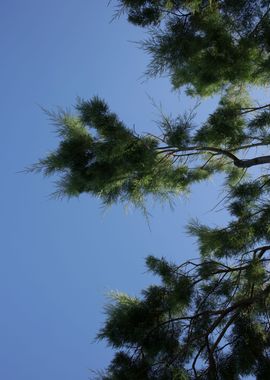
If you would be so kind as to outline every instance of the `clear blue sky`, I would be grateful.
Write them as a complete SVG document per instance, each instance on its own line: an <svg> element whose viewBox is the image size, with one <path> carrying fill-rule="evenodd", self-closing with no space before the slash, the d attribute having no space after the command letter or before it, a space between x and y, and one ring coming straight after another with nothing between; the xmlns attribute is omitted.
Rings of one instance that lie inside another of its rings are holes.
<svg viewBox="0 0 270 380"><path fill-rule="evenodd" d="M88 98L97 94L106 99L113 110L131 127L135 125L137 131L157 131L154 120L158 119L158 112L151 104L149 97L153 97L157 104L162 103L165 111L176 114L192 106L183 94L171 93L167 78L143 82L141 77L146 67L148 57L131 42L143 38L142 31L128 24L124 18L110 23L114 11L113 3L107 8L107 0L11 0L2 2L0 17L1 61L1 188L1 241L0 290L1 309L0 318L0 378L7 380L86 380L90 374L89 369L104 368L108 363L112 354L105 344L92 342L104 319L103 308L108 290L115 289L136 294L154 279L145 271L144 259L149 253L180 261L197 255L194 241L186 238L184 226L190 217L197 216L206 221L214 219L210 212L217 189L215 183L194 188L193 196L177 201L174 213L167 207L149 205L152 215L149 229L143 215L136 211L125 212L122 206L115 206L104 213L99 201L88 196L62 201L50 200L49 196L54 190L53 180L43 178L39 175L26 175L19 172L36 161L57 145L56 136L40 106L50 109L57 107L72 107L77 96ZM211 105L211 99L202 109L199 117L203 117Z"/></svg>

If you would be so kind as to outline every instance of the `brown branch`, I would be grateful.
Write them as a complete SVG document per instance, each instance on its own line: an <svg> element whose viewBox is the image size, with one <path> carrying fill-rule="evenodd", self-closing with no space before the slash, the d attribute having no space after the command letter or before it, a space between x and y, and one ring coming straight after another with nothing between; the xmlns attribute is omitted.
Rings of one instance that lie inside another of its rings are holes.
<svg viewBox="0 0 270 380"><path fill-rule="evenodd" d="M179 13L174 12L168 9L162 8L160 8L161 12L165 13L170 14L179 18L186 18L192 15L192 14L190 11L189 13L185 13L185 14L179 11Z"/></svg>
<svg viewBox="0 0 270 380"><path fill-rule="evenodd" d="M220 314L220 315L209 328L205 335L207 337L211 334L227 315L232 311L233 311L239 307L245 306L249 306L254 301L251 299L245 299L243 300L238 302L228 308L223 310ZM205 344L201 346L198 352L193 361L192 368L196 370L196 363L200 355L205 348L206 346L206 344Z"/></svg>
<svg viewBox="0 0 270 380"><path fill-rule="evenodd" d="M266 156L261 156L250 159L242 159L244 160L238 159L234 161L234 165L240 168L248 168L254 166L265 164L269 164L270 162L270 156L268 155Z"/></svg>
<svg viewBox="0 0 270 380"><path fill-rule="evenodd" d="M164 153L168 152L173 153L188 151L214 152L225 156L231 159L236 167L243 168L248 168L253 166L265 164L270 163L270 155L256 157L249 159L240 159L229 151L224 149L208 146L201 147L195 146L191 147L180 148L170 147L162 147L158 148L160 153ZM261 142L257 144L248 145L238 148L239 149L245 149L257 146L261 146Z"/></svg>
<svg viewBox="0 0 270 380"><path fill-rule="evenodd" d="M216 349L218 346L218 345L224 336L226 332L228 329L239 315L239 312L237 312L229 319L219 335L215 342L211 348L212 355Z"/></svg>
<svg viewBox="0 0 270 380"><path fill-rule="evenodd" d="M215 380L217 376L217 370L215 358L212 350L211 349L209 341L209 336L207 336L206 339L206 345L208 353L208 356L209 366L207 371L209 376L209 380Z"/></svg>
<svg viewBox="0 0 270 380"><path fill-rule="evenodd" d="M262 109L269 108L270 106L270 104L265 104L267 105L256 107L251 107L242 108L240 109L245 110L241 112L241 115L246 114L248 113L257 111Z"/></svg>

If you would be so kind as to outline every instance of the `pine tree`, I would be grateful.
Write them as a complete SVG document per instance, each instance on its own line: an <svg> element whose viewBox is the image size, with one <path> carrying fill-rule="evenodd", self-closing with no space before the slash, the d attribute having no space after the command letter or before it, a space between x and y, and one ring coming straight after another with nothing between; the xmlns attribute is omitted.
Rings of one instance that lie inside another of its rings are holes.
<svg viewBox="0 0 270 380"><path fill-rule="evenodd" d="M270 379L270 276L269 272L270 250L270 176L268 171L270 160L267 149L270 144L270 104L255 105L246 90L250 84L269 84L269 65L268 38L270 1L213 1L204 0L169 1L121 0L119 9L127 13L130 22L150 29L151 38L145 45L153 57L151 68L153 74L168 69L175 87L188 85L190 94L206 95L215 92L221 93L219 106L202 125L196 125L193 118L181 115L175 119L162 115L160 122L163 136L140 135L126 126L109 108L105 101L98 98L78 101L74 115L63 112L51 115L57 126L60 139L59 147L30 169L43 171L46 175L60 173L57 195L76 196L85 192L101 198L104 203L130 202L144 209L147 205L147 196L153 196L163 201L189 190L191 184L208 179L218 173L224 174L224 186L227 191L226 206L231 217L227 225L213 228L193 221L188 227L188 232L198 239L199 259L178 264L150 256L146 260L147 269L160 278L159 284L148 287L137 298L114 292L111 303L106 308L107 318L97 338L106 340L117 351L108 369L99 377L104 380L191 380L195 379L222 380L238 379L242 376L253 375L259 380ZM258 168L254 173L249 170L254 167Z"/></svg>
<svg viewBox="0 0 270 380"><path fill-rule="evenodd" d="M157 75L165 71L170 74L173 86L177 88L184 85L188 85L188 91L194 94L209 95L221 89L228 84L251 83L259 85L269 83L269 37L270 25L269 0L223 0L119 0L119 13L127 13L129 21L133 24L148 28L150 36L143 45L153 58L148 69L148 74Z"/></svg>

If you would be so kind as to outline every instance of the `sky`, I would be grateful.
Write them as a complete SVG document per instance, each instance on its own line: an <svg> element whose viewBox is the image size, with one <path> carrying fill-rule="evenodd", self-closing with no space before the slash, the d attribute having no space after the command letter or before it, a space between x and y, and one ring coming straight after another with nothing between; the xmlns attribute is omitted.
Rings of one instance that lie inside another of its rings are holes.
<svg viewBox="0 0 270 380"><path fill-rule="evenodd" d="M87 380L91 374L90 370L102 369L107 366L113 354L105 343L95 342L95 337L104 320L104 306L108 301L108 293L114 289L136 295L145 287L156 280L147 272L144 263L145 257L150 254L179 262L197 256L196 243L185 234L185 224L194 216L205 222L222 222L223 213L210 213L214 200L221 196L216 182L193 187L191 196L177 199L173 211L167 206L149 204L151 214L149 226L144 216L131 208L127 212L121 204L104 210L99 200L86 195L70 200L56 200L49 197L55 189L55 178L44 178L40 175L26 174L24 170L57 146L57 137L47 116L42 109L55 110L59 107L72 110L77 97L88 99L95 95L102 97L127 125L140 133L149 131L158 133L157 124L160 103L166 113L176 115L192 108L192 102L182 93L172 92L168 78L147 79L143 75L149 59L135 42L145 38L143 31L127 23L124 17L111 22L115 10L113 0L108 7L108 0L11 0L2 2L0 17L1 61L1 145L0 154L1 176L1 233L0 298L1 302L0 325L0 378L7 380ZM217 101L210 98L198 112L198 118L202 120Z"/></svg>

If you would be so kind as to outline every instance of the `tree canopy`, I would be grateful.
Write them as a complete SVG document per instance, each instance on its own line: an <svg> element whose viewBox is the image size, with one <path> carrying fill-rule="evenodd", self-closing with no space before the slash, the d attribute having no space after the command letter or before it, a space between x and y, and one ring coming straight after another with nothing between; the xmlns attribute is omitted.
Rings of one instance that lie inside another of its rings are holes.
<svg viewBox="0 0 270 380"><path fill-rule="evenodd" d="M187 84L190 94L209 95L219 90L229 83L235 84L250 83L258 85L269 83L269 32L270 28L269 7L269 1L265 0L258 1L242 0L152 0L120 0L119 5L119 12L128 13L128 20L133 24L149 28L149 37L143 45L150 54L152 59L147 72L152 75L168 72L175 89Z"/></svg>
<svg viewBox="0 0 270 380"><path fill-rule="evenodd" d="M231 217L226 226L212 227L193 222L188 226L188 232L198 238L199 259L176 264L150 256L146 259L147 269L159 277L160 282L143 290L139 298L116 292L106 310L108 316L97 338L106 340L117 351L109 367L99 378L106 380L154 380L237 379L250 374L260 380L267 380L270 376L270 278L269 274L270 248L270 207L269 202L270 184L268 147L270 143L270 104L256 105L248 92L252 84L269 85L269 51L270 1L199 0L169 1L121 0L119 4L119 12L127 13L129 22L146 28L151 37L143 44L153 57L148 73L157 74L167 70L175 87L186 86L189 94L205 96L214 93L221 95L219 105L203 124L197 126L193 115L180 115L175 119L162 115L160 120L161 136L139 135L124 124L102 99L78 100L74 114L63 112L50 114L57 126L60 140L58 148L33 166L31 170L41 170L47 175L59 173L58 195L76 196L85 192L101 198L104 203L129 202L143 208L147 205L146 198L151 195L166 201L188 190L192 183L205 180L218 173L224 174L224 185L227 191L226 207Z"/></svg>

